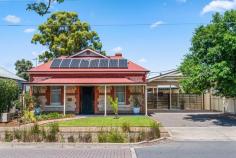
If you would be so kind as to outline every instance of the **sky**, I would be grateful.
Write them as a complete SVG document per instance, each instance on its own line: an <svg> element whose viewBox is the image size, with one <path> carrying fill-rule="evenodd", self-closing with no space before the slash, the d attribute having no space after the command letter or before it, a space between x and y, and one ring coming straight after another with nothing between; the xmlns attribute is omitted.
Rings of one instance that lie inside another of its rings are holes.
<svg viewBox="0 0 236 158"><path fill-rule="evenodd" d="M191 46L191 39L196 28L202 24L206 24L210 22L212 16L216 11L223 12L230 9L236 9L236 0L66 0L61 4L54 4L51 8L51 12L62 11L73 11L78 13L80 19L91 24L91 28L97 32L103 44L103 48L109 56L121 51L124 57L139 64L148 69L154 74L165 71L175 69L178 67ZM24 59L31 60L35 65L35 58L43 51L48 48L30 43L34 33L37 33L37 26L46 21L50 14L42 17L33 12L26 11L26 4L35 0L0 0L0 65L6 68L10 71L15 72L14 67L15 60ZM24 26L8 26L10 25L26 25ZM144 25L134 25L136 24L146 24ZM106 25L104 26L95 26L97 25Z"/></svg>

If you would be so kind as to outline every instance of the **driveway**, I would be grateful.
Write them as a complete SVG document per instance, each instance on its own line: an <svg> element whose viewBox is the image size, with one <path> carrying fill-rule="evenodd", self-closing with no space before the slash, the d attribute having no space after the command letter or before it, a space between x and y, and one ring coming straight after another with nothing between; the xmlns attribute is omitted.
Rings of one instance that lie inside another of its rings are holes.
<svg viewBox="0 0 236 158"><path fill-rule="evenodd" d="M173 140L205 140L207 141L212 140L221 140L225 141L236 140L236 116L231 115L227 115L220 113L207 113L201 112L203 113L156 113L152 115L153 118L161 122L161 123L169 132Z"/></svg>

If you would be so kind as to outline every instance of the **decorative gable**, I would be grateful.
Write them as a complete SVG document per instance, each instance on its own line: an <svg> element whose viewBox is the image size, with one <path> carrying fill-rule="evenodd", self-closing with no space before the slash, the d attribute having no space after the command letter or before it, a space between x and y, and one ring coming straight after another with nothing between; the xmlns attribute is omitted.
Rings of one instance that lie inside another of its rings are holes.
<svg viewBox="0 0 236 158"><path fill-rule="evenodd" d="M91 49L86 49L84 50L79 52L69 57L72 58L109 58Z"/></svg>

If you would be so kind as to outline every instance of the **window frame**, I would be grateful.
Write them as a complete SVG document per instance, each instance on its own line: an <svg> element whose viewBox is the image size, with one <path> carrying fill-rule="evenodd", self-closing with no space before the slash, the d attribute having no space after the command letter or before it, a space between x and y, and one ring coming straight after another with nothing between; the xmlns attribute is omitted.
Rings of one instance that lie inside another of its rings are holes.
<svg viewBox="0 0 236 158"><path fill-rule="evenodd" d="M50 101L51 105L61 105L61 99L62 95L61 97L62 88L59 86L51 86L50 91L50 99L51 97ZM53 96L53 92L56 90L59 91L59 95L58 93L59 97L59 102L53 102L52 100Z"/></svg>
<svg viewBox="0 0 236 158"><path fill-rule="evenodd" d="M115 92L115 94L114 94L116 98L117 96L118 100L118 105L126 105L126 86L115 86L114 90L115 89L114 93ZM123 93L124 95L124 102L119 102L119 99L117 95L117 93ZM124 92L117 92L117 88L119 88L120 87L124 88Z"/></svg>

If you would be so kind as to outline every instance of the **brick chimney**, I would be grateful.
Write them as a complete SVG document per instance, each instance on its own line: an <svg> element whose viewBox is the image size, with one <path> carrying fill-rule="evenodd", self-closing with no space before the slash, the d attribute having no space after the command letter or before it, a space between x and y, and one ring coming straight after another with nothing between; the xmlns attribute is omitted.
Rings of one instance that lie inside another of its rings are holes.
<svg viewBox="0 0 236 158"><path fill-rule="evenodd" d="M115 53L115 57L118 58L122 58L122 53Z"/></svg>

